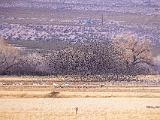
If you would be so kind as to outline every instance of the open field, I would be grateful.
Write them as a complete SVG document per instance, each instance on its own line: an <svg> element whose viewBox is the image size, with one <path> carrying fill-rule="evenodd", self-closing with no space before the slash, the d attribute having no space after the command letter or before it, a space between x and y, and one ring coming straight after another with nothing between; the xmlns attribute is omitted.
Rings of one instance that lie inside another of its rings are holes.
<svg viewBox="0 0 160 120"><path fill-rule="evenodd" d="M86 84L80 82L75 82L74 87L71 82L66 80L75 81L80 80L79 77L63 76L45 76L41 77L35 76L36 77L25 76L21 77L13 76L10 77L6 76L1 76L0 79L1 82L11 82L16 83L31 82L39 81L38 82L52 81L52 83L57 83L61 84L61 87L56 87L53 85L33 85L35 84L29 85L14 84L12 85L0 85L0 105L1 103L0 112L0 120L21 120L23 117L23 120L118 120L160 120L160 86L145 86L139 82L135 84L140 84L140 86L131 86L131 84L118 83L113 85L108 83L102 82L86 82ZM137 76L141 82L146 79L149 81L159 81L159 76L147 76L149 77L141 76ZM75 110L78 106L78 110L77 115ZM67 84L67 86L62 86L62 84Z"/></svg>
<svg viewBox="0 0 160 120"><path fill-rule="evenodd" d="M158 75L151 76L147 75L149 76L138 76L133 79L131 79L127 81L123 81L109 80L109 78L101 76L90 76L86 78L84 76L83 78L79 76L41 76L43 77L35 76L20 76L22 77L14 76L1 76L0 79L0 97L2 98L6 97L13 98L53 98L57 97L61 98L86 97L99 97L103 98L114 97L137 97L160 98L160 84L159 80L160 80Z"/></svg>
<svg viewBox="0 0 160 120"><path fill-rule="evenodd" d="M39 81L37 76L32 78L26 77L26 82L23 76L21 80L20 77L19 77L8 80L6 78L6 82L5 80L1 78L0 81L2 84L0 87L0 98L87 98L85 97L90 98L88 97L95 98L100 98L121 97L129 97L150 98L160 98L160 88L158 80L155 79L155 83L154 85L154 79L150 84L150 80L147 80L147 84L145 84L146 80L145 82L140 82L144 80L135 81L133 84L131 80L127 82L126 81L100 82L89 82L75 81L66 81L66 78L60 77L62 78L57 81L56 82L56 77L53 79L49 78L45 81L45 77L39 77Z"/></svg>
<svg viewBox="0 0 160 120"><path fill-rule="evenodd" d="M159 74L160 36L160 2L156 0L93 0L89 1L83 0L0 0L0 39L2 46L0 52L0 74L5 75L0 77L0 120L160 120L160 75L147 75L129 76L123 73L132 74ZM60 75L42 76L6 76L9 75L39 75L58 74ZM124 40L122 35L122 44L116 40L121 39L121 33L125 33L128 40ZM148 41L143 43L143 38ZM130 37L130 34L135 35ZM150 70L150 64L152 67Z"/></svg>
<svg viewBox="0 0 160 120"><path fill-rule="evenodd" d="M97 87L101 88L113 86L114 87L122 86L125 87L129 86L130 87L160 87L160 76L158 75L153 75L141 76L143 75L137 76L120 76L117 80L116 76L110 75L91 75L87 76L69 75L62 75L60 76L1 76L0 79L0 84L1 88L15 89L16 88L30 88L34 87L45 88L49 88L49 89L54 87L55 88L97 88Z"/></svg>
<svg viewBox="0 0 160 120"><path fill-rule="evenodd" d="M38 81L42 80L46 80L61 81L70 80L77 81L75 80L80 80L85 76L71 75L60 75L56 76L0 76L0 81L4 81L2 80L9 81L23 81L38 80L36 81L40 80ZM159 80L160 82L160 75L140 75L133 77L137 79L140 80ZM92 79L96 77L93 76L90 76L88 77ZM97 76L99 76L98 74Z"/></svg>
<svg viewBox="0 0 160 120"><path fill-rule="evenodd" d="M0 105L1 103L0 112L0 119L3 120L21 120L23 117L23 120L77 120L118 120L116 119L123 120L159 120L160 118L160 99L158 98L60 98L56 99L0 99ZM78 107L78 111L76 115L75 108Z"/></svg>
<svg viewBox="0 0 160 120"><path fill-rule="evenodd" d="M137 91L139 90L135 91L137 90L128 91L127 89L124 91L119 91L121 92L115 91L111 91L97 92L79 92L63 91L59 92L43 91L0 91L0 99L3 98L16 98L14 99L21 98L117 98L121 97L126 98L126 97L135 98L133 97L140 98L160 98L160 88L157 92L157 90L152 90L145 92L145 90Z"/></svg>

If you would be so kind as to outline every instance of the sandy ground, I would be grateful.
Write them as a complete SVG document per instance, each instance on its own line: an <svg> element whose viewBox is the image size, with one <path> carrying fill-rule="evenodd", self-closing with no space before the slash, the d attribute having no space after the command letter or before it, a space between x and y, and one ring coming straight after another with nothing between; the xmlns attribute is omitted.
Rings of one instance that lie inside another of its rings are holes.
<svg viewBox="0 0 160 120"><path fill-rule="evenodd" d="M47 98L33 99L35 98L29 99L31 98L15 99L1 98L0 101L0 120L54 120L160 120L160 98ZM76 115L75 108L78 107L78 112Z"/></svg>

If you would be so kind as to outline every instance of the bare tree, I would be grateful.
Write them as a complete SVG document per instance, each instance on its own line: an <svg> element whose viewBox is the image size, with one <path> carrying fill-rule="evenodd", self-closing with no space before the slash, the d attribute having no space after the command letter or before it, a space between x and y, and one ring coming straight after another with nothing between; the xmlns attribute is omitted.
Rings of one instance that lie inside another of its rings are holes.
<svg viewBox="0 0 160 120"><path fill-rule="evenodd" d="M144 65L144 64L148 66L153 66L152 61L151 44L149 40L143 37L144 38L139 38L134 35L129 33L124 33L126 34L122 34L115 36L114 37L112 40L114 46L120 53L121 58L125 63L126 70L127 74L132 74L130 73L136 72L136 68L140 68L141 65L145 66Z"/></svg>
<svg viewBox="0 0 160 120"><path fill-rule="evenodd" d="M1 37L0 38L0 73L3 74L7 74L7 72L9 72L11 68L15 66L17 64L18 64L19 51L13 46L7 43L6 40Z"/></svg>
<svg viewBox="0 0 160 120"><path fill-rule="evenodd" d="M64 49L57 52L54 51L52 55L50 57L50 64L49 62L50 70L53 72L51 73L62 74L76 74L83 75L98 74L104 74L117 73L121 71L117 68L121 68L120 65L121 65L120 62L121 62L118 57L119 57L117 52L112 46L109 42L95 41L87 41L82 43L81 42L79 43L74 44Z"/></svg>
<svg viewBox="0 0 160 120"><path fill-rule="evenodd" d="M19 69L20 67L22 72L23 71L27 73L25 74L44 74L48 72L48 70L47 63L48 63L45 54L43 57L43 54L37 53L34 52L34 53L27 54L22 56L21 57L19 61L20 65L19 64Z"/></svg>

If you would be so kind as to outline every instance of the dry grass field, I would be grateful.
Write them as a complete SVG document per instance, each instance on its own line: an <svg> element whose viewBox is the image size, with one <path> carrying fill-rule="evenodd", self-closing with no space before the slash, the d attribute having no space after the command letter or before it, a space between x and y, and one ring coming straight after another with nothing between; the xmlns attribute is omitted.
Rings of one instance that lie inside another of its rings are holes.
<svg viewBox="0 0 160 120"><path fill-rule="evenodd" d="M0 119L3 120L57 120L160 120L160 99L158 98L56 98L54 99L0 99L0 105L1 103L0 112ZM78 111L76 115L76 113L75 108L78 107Z"/></svg>
<svg viewBox="0 0 160 120"><path fill-rule="evenodd" d="M15 81L19 81L19 80L23 81L36 80L60 80L61 81L65 78L62 76L0 76L0 81L5 80L5 81L9 80L10 82L10 80Z"/></svg>
<svg viewBox="0 0 160 120"><path fill-rule="evenodd" d="M130 85L114 86L116 85L111 86L95 88L56 88L51 85L47 86L31 86L12 85L8 86L0 86L0 120L61 120L160 120L160 86L128 86ZM45 80L52 81L60 81L62 82L69 78L74 81L74 78L70 76L48 76L40 77L36 76L32 77L28 76L19 77L15 76L1 76L0 81L30 81L34 80L41 81ZM136 76L140 80L155 80L155 81L159 80L160 76ZM76 115L76 110L77 106L79 108Z"/></svg>
<svg viewBox="0 0 160 120"><path fill-rule="evenodd" d="M23 80L21 81L33 80L51 80L60 81L64 81L66 78L70 80L75 80L75 78L78 80L80 80L80 76L75 76L77 75L73 76L67 75L69 76L65 75L67 76L0 76L0 81L5 80L5 81L10 80L14 80L12 81L16 80L14 81ZM137 75L139 76L134 76L139 80L160 80L160 75Z"/></svg>
<svg viewBox="0 0 160 120"><path fill-rule="evenodd" d="M160 80L160 75L139 75L136 77L140 80Z"/></svg>
<svg viewBox="0 0 160 120"><path fill-rule="evenodd" d="M0 91L0 99L7 98L16 98L14 99L19 98L118 98L123 97L123 98L127 97L134 98L134 97L141 98L160 98L160 92L144 92L143 90L138 92L134 91L135 92L130 92L126 90L127 91L118 92L112 91L114 92L107 91L109 92L56 92L52 93L51 91Z"/></svg>

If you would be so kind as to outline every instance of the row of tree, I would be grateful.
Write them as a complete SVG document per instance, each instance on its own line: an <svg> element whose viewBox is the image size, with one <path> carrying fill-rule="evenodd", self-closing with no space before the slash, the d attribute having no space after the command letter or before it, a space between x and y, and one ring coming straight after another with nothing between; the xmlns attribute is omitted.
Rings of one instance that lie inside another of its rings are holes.
<svg viewBox="0 0 160 120"><path fill-rule="evenodd" d="M151 45L148 39L143 38L139 38L131 34L123 34L114 36L111 41L99 41L98 39L90 41L90 40L83 42L72 43L64 48L57 51L52 50L52 51L44 53L39 53L35 52L24 54L25 52L9 44L1 36L0 41L0 74L9 74L24 75L22 74L29 75L35 75L58 74L69 74L73 75L74 74L79 75L112 74L117 74L115 75L124 74L134 75L137 74L148 74L153 72L154 65L153 64L151 50Z"/></svg>

